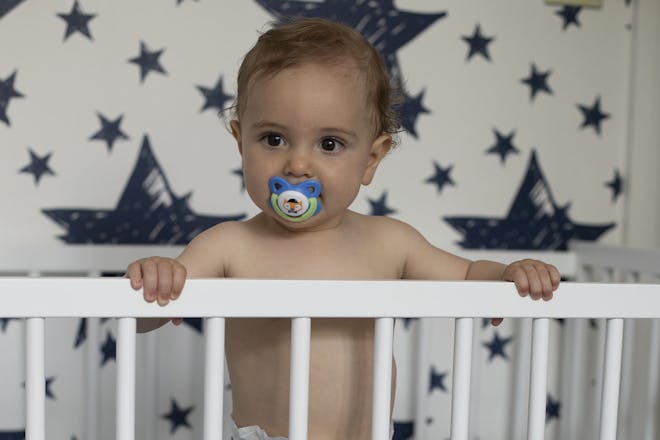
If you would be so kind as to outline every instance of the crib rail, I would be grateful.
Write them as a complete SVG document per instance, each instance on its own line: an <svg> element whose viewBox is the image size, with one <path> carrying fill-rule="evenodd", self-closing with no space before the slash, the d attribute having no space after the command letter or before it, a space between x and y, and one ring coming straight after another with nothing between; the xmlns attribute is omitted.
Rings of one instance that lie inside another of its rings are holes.
<svg viewBox="0 0 660 440"><path fill-rule="evenodd" d="M372 440L389 439L389 413L393 317L431 317L456 318L451 440L466 440L468 436L472 320L485 317L524 317L533 319L533 338L530 388L529 439L542 439L545 416L545 390L548 355L548 318L606 318L608 323L608 350L605 361L609 384L619 383L621 350L619 326L621 318L660 318L660 285L634 284L563 283L550 303L518 297L512 283L480 282L385 281L240 280L233 279L189 280L180 299L164 308L144 302L141 294L132 290L126 279L78 278L0 278L0 299L5 317L27 318L27 417L27 440L42 440L44 436L44 391L43 319L51 317L119 317L119 331L117 343L118 386L117 439L128 440L134 439L135 377L135 317L203 317L207 319L207 346L205 378L205 439L221 439L221 424L223 364L218 354L224 351L224 317L292 317L292 354L290 416L290 439L295 440L307 439L307 414L309 375L310 318L345 317L376 318ZM618 393L603 393L602 408L616 414ZM601 432L601 439L615 439L616 421Z"/></svg>

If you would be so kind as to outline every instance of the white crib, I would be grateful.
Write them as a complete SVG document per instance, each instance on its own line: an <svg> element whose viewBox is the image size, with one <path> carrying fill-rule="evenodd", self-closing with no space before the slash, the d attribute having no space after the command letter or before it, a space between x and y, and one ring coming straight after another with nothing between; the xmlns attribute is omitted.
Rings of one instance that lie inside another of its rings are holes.
<svg viewBox="0 0 660 440"><path fill-rule="evenodd" d="M292 317L291 393L289 438L296 440L307 439L307 406L309 377L310 317L374 317L376 328L372 440L388 439L393 317L420 317L419 345L429 344L427 318L455 318L451 422L451 440L470 438L470 420L478 410L470 398L474 368L472 363L474 318L502 317L531 319L530 331L525 331L528 321L520 320L522 334L528 334L531 366L519 355L517 378L511 417L511 438L543 439L544 434L549 318L597 318L606 320L600 407L594 411L594 433L601 439L632 439L628 422L632 408L645 414L643 428L635 427L636 439L650 440L657 437L655 414L658 397L658 349L660 345L660 284L660 252L646 251L581 244L568 253L464 252L468 258L486 258L507 262L526 256L538 257L557 264L564 275L576 274L581 282L564 282L552 302L543 303L517 297L510 283L474 282L378 281L189 280L183 298L164 309L144 302L129 286L126 279L98 278L102 271L122 272L128 261L148 255L176 255L180 249L144 246L124 247L69 247L35 252L28 250L0 255L1 272L12 276L0 277L1 317L26 318L26 436L28 440L45 439L44 364L44 317L119 317L117 348L117 405L116 438L128 440L135 438L135 317L204 317L206 339L204 417L204 440L221 438L223 413L224 317ZM645 402L631 392L630 347L635 344L632 325L624 319L654 318L649 343ZM571 343L564 345L569 362L563 367L575 373L582 367L579 362L582 345L583 319L570 320ZM91 372L87 384L89 408L85 438L96 438L98 430L94 376ZM559 438L574 438L579 421L572 418L570 407ZM576 388L568 381L563 385L569 393ZM417 408L418 427L424 412ZM90 326L90 338L96 331ZM571 402L580 405L577 396Z"/></svg>

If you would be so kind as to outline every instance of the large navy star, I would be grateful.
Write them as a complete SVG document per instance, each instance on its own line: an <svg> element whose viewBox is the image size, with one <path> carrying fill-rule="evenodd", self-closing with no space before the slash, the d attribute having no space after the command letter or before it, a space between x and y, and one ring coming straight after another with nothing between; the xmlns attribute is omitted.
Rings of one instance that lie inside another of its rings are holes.
<svg viewBox="0 0 660 440"><path fill-rule="evenodd" d="M140 45L140 55L129 60L129 62L139 65L140 69L141 82L143 82L150 71L155 71L166 75L167 73L159 62L159 58L165 49L163 49L156 51L149 51L145 43L141 40Z"/></svg>
<svg viewBox="0 0 660 440"><path fill-rule="evenodd" d="M546 72L537 71L536 65L532 62L530 76L521 80L522 83L527 84L530 88L530 101L533 101L537 93L541 91L545 92L551 95L554 94L547 83L548 76L551 74L551 70L545 71Z"/></svg>
<svg viewBox="0 0 660 440"><path fill-rule="evenodd" d="M491 61L490 56L488 50L488 45L496 38L492 37L486 37L481 34L480 24L477 23L474 31L472 36L464 36L460 37L469 44L469 50L466 61L469 61L474 55L478 54L482 56L489 61Z"/></svg>
<svg viewBox="0 0 660 440"><path fill-rule="evenodd" d="M33 175L35 181L35 185L38 185L41 178L44 174L55 175L48 165L52 152L47 154L43 157L39 157L33 150L29 148L30 159L31 163L19 170L19 173L28 173Z"/></svg>
<svg viewBox="0 0 660 440"><path fill-rule="evenodd" d="M553 419L560 419L560 404L558 400L554 400L550 394L548 394L546 404L546 423L550 422Z"/></svg>
<svg viewBox="0 0 660 440"><path fill-rule="evenodd" d="M7 14L13 9L25 0L0 0L0 18ZM0 438L2 438L1 436L0 434Z"/></svg>
<svg viewBox="0 0 660 440"><path fill-rule="evenodd" d="M24 97L21 93L14 89L14 83L17 72L18 71L14 71L8 78L4 80L0 80L0 120L9 125L11 125L6 112L11 98Z"/></svg>
<svg viewBox="0 0 660 440"><path fill-rule="evenodd" d="M88 140L102 140L106 142L109 153L110 152L115 141L119 138L127 141L129 138L126 134L121 131L120 126L123 116L121 115L113 121L105 118L103 114L96 112L99 118L102 126L101 129L91 136Z"/></svg>
<svg viewBox="0 0 660 440"><path fill-rule="evenodd" d="M116 341L110 332L107 332L106 340L101 347L102 359L101 366L104 366L108 361L112 360L116 360Z"/></svg>
<svg viewBox="0 0 660 440"><path fill-rule="evenodd" d="M519 150L512 144L513 137L515 136L515 131L513 131L506 136L502 135L497 129L493 129L494 133L496 137L496 142L491 148L487 150L486 154L500 154L501 163L503 166L509 153L519 154Z"/></svg>
<svg viewBox="0 0 660 440"><path fill-rule="evenodd" d="M612 192L612 202L615 202L621 193L623 189L623 181L618 169L615 169L615 174L612 180L605 183L605 186L611 188Z"/></svg>
<svg viewBox="0 0 660 440"><path fill-rule="evenodd" d="M577 27L580 27L580 23L578 17L579 12L581 11L582 7L568 6L564 6L562 9L556 12L556 15L562 17L563 21L563 30L567 29L569 25L573 24Z"/></svg>
<svg viewBox="0 0 660 440"><path fill-rule="evenodd" d="M397 211L388 207L387 204L387 191L385 191L379 199L375 200L370 198L368 199L372 210L371 215L378 216L386 216L393 213L396 213Z"/></svg>
<svg viewBox="0 0 660 440"><path fill-rule="evenodd" d="M200 232L218 223L230 220L239 220L244 218L245 214L226 216L213 216L199 215L193 212L188 202L189 195L182 197L175 195L161 167L154 156L147 136L145 134L137 162L115 209L45 209L41 211L68 231L60 238L67 243L162 244L186 244Z"/></svg>
<svg viewBox="0 0 660 440"><path fill-rule="evenodd" d="M234 98L232 95L228 95L224 93L223 88L223 81L221 76L213 89L209 89L202 86L196 85L197 89L204 95L205 101L204 105L201 111L203 111L210 108L214 108L222 112L226 107L225 102Z"/></svg>
<svg viewBox="0 0 660 440"><path fill-rule="evenodd" d="M590 107L581 104L577 104L578 107L583 114L584 120L580 128L584 129L585 127L592 126L598 135L602 134L600 125L603 120L608 118L611 116L609 114L601 112L600 105L600 96L597 97L592 107Z"/></svg>
<svg viewBox="0 0 660 440"><path fill-rule="evenodd" d="M495 329L492 341L486 342L482 342L483 346L489 349L489 362L492 361L495 356L500 356L507 360L509 359L505 351L505 346L513 341L513 337L501 338Z"/></svg>
<svg viewBox="0 0 660 440"><path fill-rule="evenodd" d="M88 22L96 16L96 14L85 14L81 11L77 0L76 0L70 13L68 14L60 13L56 14L65 21L67 25L64 38L65 42L71 34L78 31L92 41L93 39L88 28Z"/></svg>
<svg viewBox="0 0 660 440"><path fill-rule="evenodd" d="M435 174L426 179L424 183L432 183L437 185L437 190L440 194L445 185L450 185L455 186L455 182L451 178L450 174L453 168L453 164L443 169L436 161L433 161Z"/></svg>
<svg viewBox="0 0 660 440"><path fill-rule="evenodd" d="M0 430L0 440L24 440L25 438L25 430L19 431L10 431Z"/></svg>
<svg viewBox="0 0 660 440"><path fill-rule="evenodd" d="M430 373L429 394L435 389L437 388L447 393L447 389L444 383L447 373L438 373L432 365Z"/></svg>
<svg viewBox="0 0 660 440"><path fill-rule="evenodd" d="M169 413L161 415L162 418L170 420L171 424L171 429L170 433L173 434L180 426L184 426L192 430L192 427L187 420L188 414L194 409L194 405L187 408L180 408L173 397L171 400L171 409Z"/></svg>
<svg viewBox="0 0 660 440"><path fill-rule="evenodd" d="M393 421L394 429L394 434L391 440L406 440L414 436L414 421L401 422Z"/></svg>
<svg viewBox="0 0 660 440"><path fill-rule="evenodd" d="M615 223L599 225L587 225L575 223L568 218L567 212L570 204L560 207L556 203L549 186L538 164L535 151L532 152L528 168L514 201L505 218L485 217L447 217L443 219L463 235L463 240L459 243L462 247L470 249L527 249L566 250L568 243L571 239L594 241L608 230L615 226Z"/></svg>
<svg viewBox="0 0 660 440"><path fill-rule="evenodd" d="M393 0L370 1L360 0L326 0L322 2L315 0L294 1L284 0L256 0L256 2L269 12L281 24L295 17L319 17L347 24L362 34L383 56L393 84L403 86L402 75L396 52L415 38L437 20L447 16L446 12L426 14L402 11L396 8ZM413 98L404 91L403 102L399 108L403 127L415 137L414 122L421 111L421 105L407 102L421 97Z"/></svg>

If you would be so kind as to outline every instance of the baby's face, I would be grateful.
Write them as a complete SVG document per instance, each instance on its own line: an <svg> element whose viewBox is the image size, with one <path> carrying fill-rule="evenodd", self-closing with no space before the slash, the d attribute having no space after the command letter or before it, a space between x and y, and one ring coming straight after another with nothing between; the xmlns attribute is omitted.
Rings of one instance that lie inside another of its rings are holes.
<svg viewBox="0 0 660 440"><path fill-rule="evenodd" d="M289 229L321 229L339 224L346 210L355 198L362 184L369 184L380 159L389 147L389 136L373 137L373 109L368 106L364 80L356 68L346 66L306 64L299 67L287 69L269 78L257 79L250 88L240 122L232 124L242 157L246 189L256 206ZM272 176L280 176L294 184L313 179L321 183L322 191L320 198L323 207L318 214L299 224L290 224L278 217L268 204L270 193L268 182Z"/></svg>

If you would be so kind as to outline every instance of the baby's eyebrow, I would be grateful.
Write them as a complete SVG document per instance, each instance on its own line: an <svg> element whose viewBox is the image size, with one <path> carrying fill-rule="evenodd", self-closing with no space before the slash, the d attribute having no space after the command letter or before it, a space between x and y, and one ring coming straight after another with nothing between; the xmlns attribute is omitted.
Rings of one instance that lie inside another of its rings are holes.
<svg viewBox="0 0 660 440"><path fill-rule="evenodd" d="M338 127L324 127L320 129L320 131L329 133L338 132L354 138L357 138L357 134L354 132L350 130Z"/></svg>
<svg viewBox="0 0 660 440"><path fill-rule="evenodd" d="M290 129L287 126L273 121L261 120L254 123L251 128L254 129L273 128L282 131L286 131ZM320 128L319 131L323 133L341 133L347 136L354 138L358 138L357 134L352 130L339 127L328 126Z"/></svg>
<svg viewBox="0 0 660 440"><path fill-rule="evenodd" d="M256 122L252 125L252 128L257 129L266 128L275 128L281 130L285 130L288 128L287 127L281 124L274 122L265 120L261 120Z"/></svg>

